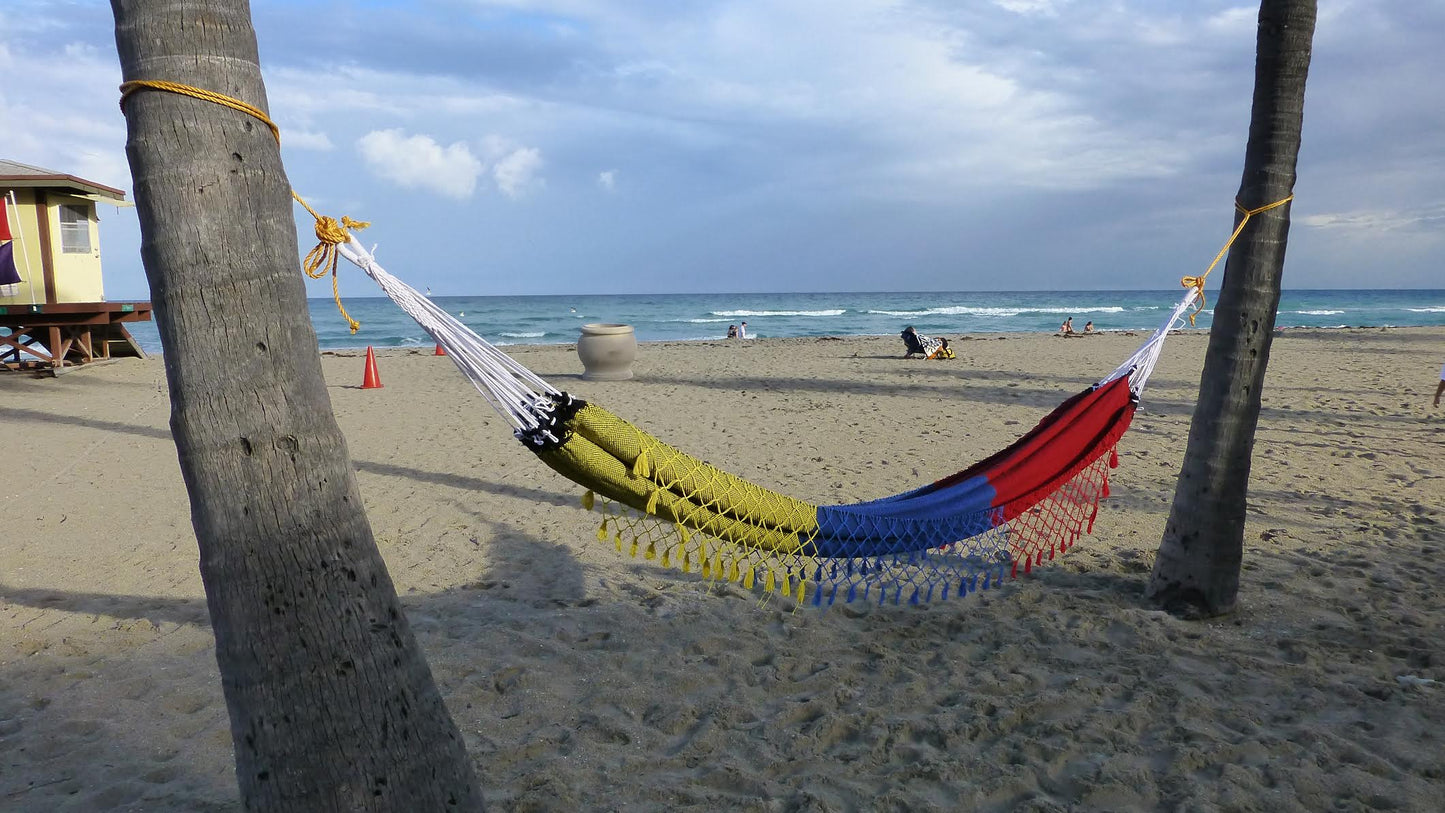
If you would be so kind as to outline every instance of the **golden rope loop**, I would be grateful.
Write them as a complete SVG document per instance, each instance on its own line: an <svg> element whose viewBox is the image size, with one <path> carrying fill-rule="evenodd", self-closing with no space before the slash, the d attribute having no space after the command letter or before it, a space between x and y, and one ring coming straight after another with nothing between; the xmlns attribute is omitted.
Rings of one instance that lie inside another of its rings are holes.
<svg viewBox="0 0 1445 813"><path fill-rule="evenodd" d="M1197 289L1199 299L1195 309L1188 317L1190 324L1194 326L1196 317L1205 307L1204 287L1208 276L1219 262L1226 254L1252 216L1286 204L1294 198L1292 194L1285 198L1254 209L1246 209L1236 199L1235 208L1244 215L1228 240L1217 254L1204 273L1199 276L1186 276L1181 279L1182 287Z"/></svg>
<svg viewBox="0 0 1445 813"><path fill-rule="evenodd" d="M125 100L136 91L143 89L163 90L222 105L250 115L266 124L279 144L280 140L279 127L260 109L245 102L223 94L183 84L160 80L133 80L122 83L120 87L121 95L120 103L123 109Z"/></svg>
<svg viewBox="0 0 1445 813"><path fill-rule="evenodd" d="M333 281L333 295L339 311L347 321L353 335L361 325L348 314L341 301L337 276L338 254L335 247L350 240L348 229L364 229L370 222L356 221L344 216L339 224L333 218L321 216L292 189L292 197L306 209L316 221L315 231L319 243L306 255L302 267L309 277L317 279L329 272ZM249 115L268 126L279 147L280 141L279 127L260 109L245 102L223 94L183 84L161 80L129 80L120 85L120 104L123 110L127 98L143 88L171 92L221 105Z"/></svg>
<svg viewBox="0 0 1445 813"><path fill-rule="evenodd" d="M333 294L339 310L348 323L351 333L355 335L361 324L348 315L340 299L337 267L339 256L336 246L351 239L348 229L363 229L371 224L367 222L356 221L344 216L341 223L330 217L316 217L315 233L319 243L309 251L303 262L303 269L310 278L317 279L329 273L333 281Z"/></svg>

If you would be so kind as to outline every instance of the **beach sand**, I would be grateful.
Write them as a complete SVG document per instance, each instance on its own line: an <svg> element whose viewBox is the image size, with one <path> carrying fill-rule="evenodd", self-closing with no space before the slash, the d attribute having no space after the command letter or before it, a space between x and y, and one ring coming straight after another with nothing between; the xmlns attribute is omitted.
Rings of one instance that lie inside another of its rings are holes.
<svg viewBox="0 0 1445 813"><path fill-rule="evenodd" d="M1142 596L1179 474L1207 336L1193 331L1171 338L1129 435L1094 533L1053 564L995 590L923 606L840 605L822 612L623 557L595 538L598 517L579 507L580 489L538 464L448 361L425 350L380 353L381 389L361 390L362 353L324 354L323 365L377 540L494 810L1438 810L1445 793L1445 510L1445 409L1429 406L1445 351L1445 329L1286 330L1275 339L1256 442L1239 610L1221 620L1183 621L1148 607ZM0 510L0 810L239 810L228 729L185 494L170 433L162 362L126 360L53 379L0 373L5 480ZM956 341L954 362L904 361L897 337L644 344L631 382L588 382L571 346L508 348L553 384L604 405L679 446L764 485L822 504L879 497L946 475L1005 446L1061 401L1113 369L1144 337L1107 333L1096 337L976 336Z"/></svg>

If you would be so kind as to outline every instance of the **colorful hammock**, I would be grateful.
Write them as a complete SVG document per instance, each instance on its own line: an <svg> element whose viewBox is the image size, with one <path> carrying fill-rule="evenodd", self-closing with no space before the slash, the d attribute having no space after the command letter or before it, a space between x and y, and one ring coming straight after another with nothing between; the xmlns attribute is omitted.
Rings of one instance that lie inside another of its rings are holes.
<svg viewBox="0 0 1445 813"><path fill-rule="evenodd" d="M746 481L669 446L607 410L557 390L387 271L351 236L335 248L364 271L426 331L514 429L514 435L551 468L588 489L582 505L603 515L596 538L613 541L617 550L712 580L724 580L823 606L838 601L916 602L955 597L995 586L1062 553L1093 528L1100 500L1109 495L1108 471L1119 463L1114 447L1128 427L1169 330L1179 323L1200 293L1192 287L1156 332L1123 364L1097 384L1068 399L1010 447L951 476L895 496L855 504L815 506Z"/></svg>

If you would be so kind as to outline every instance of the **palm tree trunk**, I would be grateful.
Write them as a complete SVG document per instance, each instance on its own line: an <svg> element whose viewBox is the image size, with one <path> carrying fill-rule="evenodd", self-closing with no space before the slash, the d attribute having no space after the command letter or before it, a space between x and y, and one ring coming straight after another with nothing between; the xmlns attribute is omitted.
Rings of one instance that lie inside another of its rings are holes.
<svg viewBox="0 0 1445 813"><path fill-rule="evenodd" d="M241 799L248 810L391 810L480 809L480 794L468 755L405 617L366 518L343 436L334 419L306 306L288 185L274 137L263 123L241 112L171 93L144 90L125 100L129 156L142 235L142 256L151 288L172 400L171 425L190 502L218 660L230 718ZM266 101L247 1L111 0L124 79L170 80L227 94L265 109Z"/></svg>
<svg viewBox="0 0 1445 813"><path fill-rule="evenodd" d="M1234 608L1238 591L1251 456L1278 303L1289 224L1289 204L1253 216L1229 254L1217 303L1197 403L1176 492L1146 595L1159 606L1189 615L1214 616ZM1256 208L1292 195L1301 136L1304 93L1316 16L1316 0L1262 0L1258 23L1256 81L1245 166L1237 200L1245 208Z"/></svg>

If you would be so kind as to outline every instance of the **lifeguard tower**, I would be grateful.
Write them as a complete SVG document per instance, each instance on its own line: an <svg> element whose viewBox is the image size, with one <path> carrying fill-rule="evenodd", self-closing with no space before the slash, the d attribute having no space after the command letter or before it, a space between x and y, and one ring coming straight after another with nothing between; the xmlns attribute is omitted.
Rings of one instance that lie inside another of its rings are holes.
<svg viewBox="0 0 1445 813"><path fill-rule="evenodd" d="M0 365L9 369L36 368L59 373L76 365L119 356L145 356L123 323L151 320L151 302L107 302L104 294L96 203L130 206L123 191L60 172L0 159Z"/></svg>

